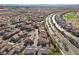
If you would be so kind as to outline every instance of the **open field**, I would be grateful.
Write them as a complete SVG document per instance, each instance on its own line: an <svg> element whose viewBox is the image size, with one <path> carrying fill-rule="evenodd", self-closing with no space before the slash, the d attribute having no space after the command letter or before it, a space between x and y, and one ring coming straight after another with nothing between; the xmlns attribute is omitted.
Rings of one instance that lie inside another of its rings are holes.
<svg viewBox="0 0 79 59"><path fill-rule="evenodd" d="M75 11L71 11L69 12L64 15L63 16L64 19L73 20L78 19L79 18L79 14L78 16L77 13Z"/></svg>

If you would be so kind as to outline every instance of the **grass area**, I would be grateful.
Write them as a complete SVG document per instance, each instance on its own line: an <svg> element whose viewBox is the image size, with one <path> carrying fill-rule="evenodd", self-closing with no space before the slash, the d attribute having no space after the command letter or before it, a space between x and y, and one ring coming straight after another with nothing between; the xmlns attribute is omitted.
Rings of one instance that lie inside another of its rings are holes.
<svg viewBox="0 0 79 59"><path fill-rule="evenodd" d="M65 19L69 19L73 20L74 18L74 20L79 18L79 16L75 13L77 12L69 12L63 15L64 20Z"/></svg>
<svg viewBox="0 0 79 59"><path fill-rule="evenodd" d="M58 48L56 48L52 45L50 49L47 51L49 51L49 55L62 55Z"/></svg>

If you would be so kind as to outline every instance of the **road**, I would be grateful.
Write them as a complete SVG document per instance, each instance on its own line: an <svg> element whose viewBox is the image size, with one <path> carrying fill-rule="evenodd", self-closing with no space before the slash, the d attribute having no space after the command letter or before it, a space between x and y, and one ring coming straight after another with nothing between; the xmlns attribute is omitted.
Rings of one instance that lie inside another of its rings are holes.
<svg viewBox="0 0 79 59"><path fill-rule="evenodd" d="M38 29L35 29L35 35L34 44L33 44L35 47L36 49L37 47L39 37L38 33Z"/></svg>
<svg viewBox="0 0 79 59"><path fill-rule="evenodd" d="M71 55L75 54L79 54L78 51L79 53L79 51L74 45L69 42L68 38L64 37L61 33L62 32L59 32L54 23L53 23L56 18L55 19L56 14L52 15L53 14L49 15L46 19L46 27L50 36L51 36L53 41L54 39L57 43L62 54ZM65 50L69 49L68 50L68 51Z"/></svg>

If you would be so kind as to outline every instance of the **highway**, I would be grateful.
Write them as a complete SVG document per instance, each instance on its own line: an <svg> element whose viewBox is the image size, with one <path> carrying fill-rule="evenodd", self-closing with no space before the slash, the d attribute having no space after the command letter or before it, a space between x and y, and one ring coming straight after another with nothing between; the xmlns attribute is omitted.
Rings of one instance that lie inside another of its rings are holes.
<svg viewBox="0 0 79 59"><path fill-rule="evenodd" d="M53 40L57 42L55 43L59 46L58 47L60 50L62 54L69 55L79 54L79 49L77 49L74 45L70 43L68 39L70 38L65 37L56 27L55 21L56 17L55 19L56 14L52 14L50 15L46 18L45 27L46 27L49 34L52 39Z"/></svg>

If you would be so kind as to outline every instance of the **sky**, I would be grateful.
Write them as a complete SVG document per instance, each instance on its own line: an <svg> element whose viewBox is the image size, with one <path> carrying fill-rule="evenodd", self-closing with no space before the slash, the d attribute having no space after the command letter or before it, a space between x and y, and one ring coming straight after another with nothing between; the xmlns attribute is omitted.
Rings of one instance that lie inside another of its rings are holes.
<svg viewBox="0 0 79 59"><path fill-rule="evenodd" d="M0 3L1 4L79 4L79 0L1 0Z"/></svg>

